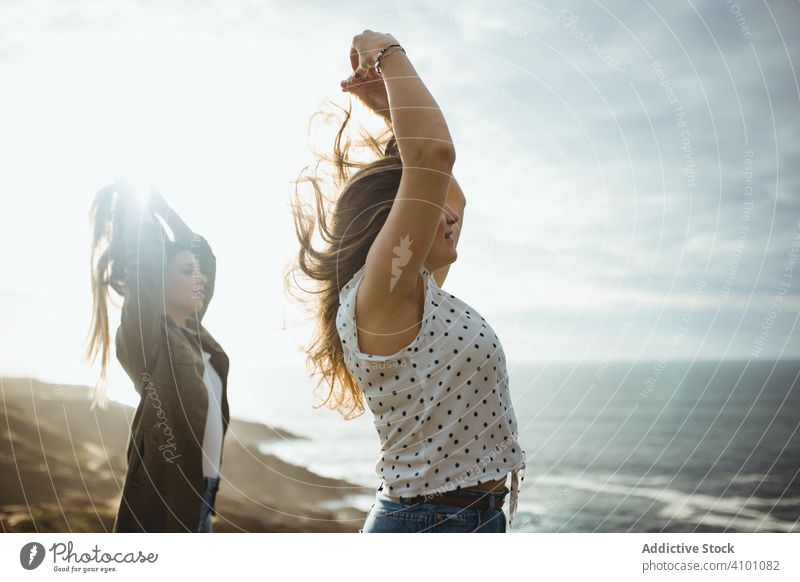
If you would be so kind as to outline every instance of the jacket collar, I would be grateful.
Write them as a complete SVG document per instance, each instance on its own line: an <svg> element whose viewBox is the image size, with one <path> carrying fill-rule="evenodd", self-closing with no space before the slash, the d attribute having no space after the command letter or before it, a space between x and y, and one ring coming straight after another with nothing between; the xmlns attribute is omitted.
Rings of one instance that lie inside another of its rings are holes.
<svg viewBox="0 0 800 582"><path fill-rule="evenodd" d="M164 317L167 326L173 327L177 331L206 347L213 351L219 352L223 352L222 348L205 328L202 324L197 322L196 314L187 318L186 327L181 327L165 314Z"/></svg>

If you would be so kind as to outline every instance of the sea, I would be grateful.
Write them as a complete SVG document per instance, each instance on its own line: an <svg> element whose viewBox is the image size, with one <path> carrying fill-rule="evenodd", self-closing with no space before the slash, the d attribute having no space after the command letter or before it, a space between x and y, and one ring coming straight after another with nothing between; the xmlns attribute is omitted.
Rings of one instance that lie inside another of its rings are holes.
<svg viewBox="0 0 800 582"><path fill-rule="evenodd" d="M737 360L733 361L696 361L541 363L509 364L511 395L518 422L520 443L527 454L525 479L521 485L518 514L511 531L518 532L800 532L800 360ZM260 450L318 473L376 489L380 481L374 467L379 456L379 442L369 410L354 420L344 421L337 412L321 406L305 370L249 371L231 375L229 394L232 411L248 411L246 418L288 430L302 438L262 442ZM348 496L329 506L346 505L368 510L375 498L372 494Z"/></svg>

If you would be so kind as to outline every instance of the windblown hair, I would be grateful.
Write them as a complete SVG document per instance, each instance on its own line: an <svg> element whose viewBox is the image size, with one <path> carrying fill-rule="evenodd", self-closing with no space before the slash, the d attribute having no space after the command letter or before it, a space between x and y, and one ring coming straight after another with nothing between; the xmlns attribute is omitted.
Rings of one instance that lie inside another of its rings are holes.
<svg viewBox="0 0 800 582"><path fill-rule="evenodd" d="M287 291L307 307L316 324L313 339L305 349L307 367L310 373L319 377L315 389L318 396L321 388L328 387L321 404L338 411L347 421L364 413L364 400L360 388L347 370L340 338L336 328L336 317L341 289L364 264L369 250L386 221L399 187L402 174L402 164L396 142L391 130L376 136L361 130L359 140L350 139L348 130L353 104L346 110L334 104L344 115L334 141L332 155L315 152L317 158L313 168L304 168L295 184L295 193L291 204L295 228L300 245L296 263L286 272L285 285ZM302 185L310 185L313 193L313 204L304 203L301 191ZM312 284L313 289L304 289L294 277L299 270ZM369 160L357 160L352 154L355 148L369 153ZM323 243L318 249L311 243L316 232ZM291 280L300 290L312 296L292 293ZM338 194L332 199L325 196L326 188ZM312 120L321 115L330 118L324 111L317 111ZM330 170L327 179L322 175L326 167Z"/></svg>
<svg viewBox="0 0 800 582"><path fill-rule="evenodd" d="M116 184L112 184L101 189L95 196L90 212L90 222L92 226L91 260L91 284L93 300L92 318L85 358L93 362L99 357L101 368L100 377L92 395L92 410L97 405L103 408L107 408L107 398L105 389L111 340L109 330L108 307L110 286L119 296L125 296L125 274L124 270L125 248L122 234L123 215L116 203Z"/></svg>
<svg viewBox="0 0 800 582"><path fill-rule="evenodd" d="M91 409L98 405L105 409L107 405L106 387L108 362L110 357L111 341L108 311L109 299L109 287L114 290L119 297L124 298L126 291L125 279L126 246L124 237L125 211L126 204L119 203L120 196L129 198L135 196L126 181L118 181L103 188L96 194L89 213L92 229L91 252L91 285L93 301L91 326L87 337L87 348L84 356L87 361L94 362L99 358L101 368L98 381L93 390ZM166 238L164 249L168 263L178 252L187 248Z"/></svg>

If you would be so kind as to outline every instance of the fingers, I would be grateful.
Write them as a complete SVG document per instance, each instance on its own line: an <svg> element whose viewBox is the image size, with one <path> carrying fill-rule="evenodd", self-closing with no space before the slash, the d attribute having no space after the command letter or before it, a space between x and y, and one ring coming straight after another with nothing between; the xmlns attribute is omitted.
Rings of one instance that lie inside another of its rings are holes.
<svg viewBox="0 0 800 582"><path fill-rule="evenodd" d="M383 35L375 32L369 29L365 29L362 33L353 37L349 57L351 66L354 72L352 76L346 82L342 82L342 89L347 91L349 87L368 81L377 79L381 79L375 68L376 64L375 60L379 51L377 47L386 44L387 40L394 40L390 35Z"/></svg>
<svg viewBox="0 0 800 582"><path fill-rule="evenodd" d="M376 64L375 62L376 54L375 50L370 52L358 53L358 65L354 68L354 72L357 77L361 77L365 76L368 70L374 68Z"/></svg>
<svg viewBox="0 0 800 582"><path fill-rule="evenodd" d="M367 68L362 71L358 70L351 75L346 79L341 81L340 84L343 90L347 91L357 88L365 90L372 87L372 83L383 83L382 79L374 68Z"/></svg>
<svg viewBox="0 0 800 582"><path fill-rule="evenodd" d="M351 91L357 83L354 77L355 73L346 79L341 81L340 85L343 91Z"/></svg>
<svg viewBox="0 0 800 582"><path fill-rule="evenodd" d="M368 50L361 41L364 35L373 31L365 30L363 34L355 36L351 45L350 56L351 66L357 76L362 76L366 70L375 66L375 59L377 55L377 50Z"/></svg>

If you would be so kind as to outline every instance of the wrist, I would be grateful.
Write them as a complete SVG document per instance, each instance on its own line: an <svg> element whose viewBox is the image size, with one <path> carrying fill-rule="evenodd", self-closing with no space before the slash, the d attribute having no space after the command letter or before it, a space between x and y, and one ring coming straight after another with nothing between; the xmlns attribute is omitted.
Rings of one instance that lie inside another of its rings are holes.
<svg viewBox="0 0 800 582"><path fill-rule="evenodd" d="M386 65L387 59L390 61L397 61L397 57L391 57L401 52L405 56L405 51L401 45L397 44L392 44L379 51L376 57L375 68L378 73L382 75L382 68Z"/></svg>

